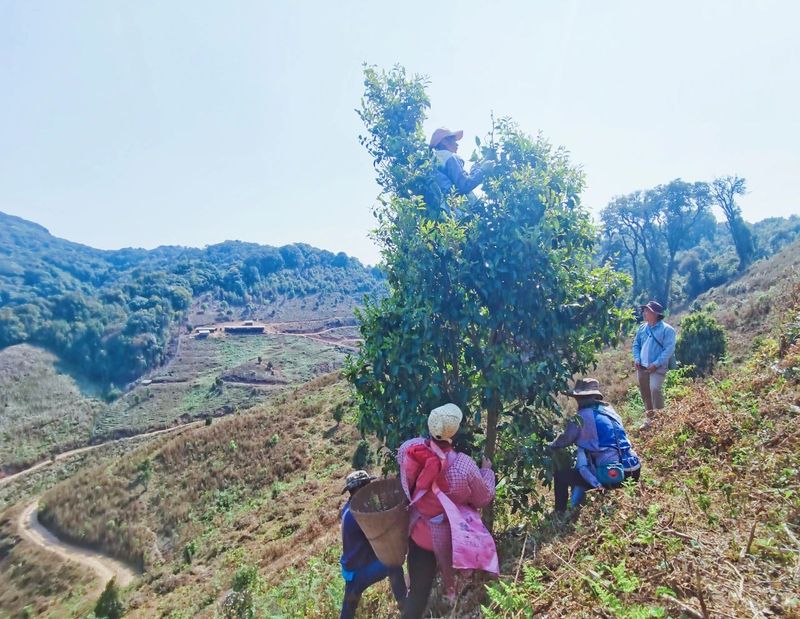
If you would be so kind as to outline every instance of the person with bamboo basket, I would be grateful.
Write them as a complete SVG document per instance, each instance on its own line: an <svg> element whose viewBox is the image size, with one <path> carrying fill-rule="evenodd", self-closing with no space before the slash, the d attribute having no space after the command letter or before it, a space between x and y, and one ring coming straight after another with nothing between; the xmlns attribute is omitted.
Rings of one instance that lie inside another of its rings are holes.
<svg viewBox="0 0 800 619"><path fill-rule="evenodd" d="M372 482L375 478L362 469L351 473L346 478L342 493L349 492L349 497L341 511L343 552L340 560L342 575L345 581L345 590L340 619L353 619L363 592L370 586L384 579L389 578L392 590L401 610L406 597L407 589L402 566L397 567L387 566L380 561L367 538L351 512L351 498L360 490Z"/></svg>
<svg viewBox="0 0 800 619"><path fill-rule="evenodd" d="M495 476L489 460L484 458L480 468L469 456L453 449L452 441L459 429L463 416L457 404L449 403L432 410L428 419L430 438L419 437L407 441L399 448L397 456L402 487L410 501L410 536L407 564L410 586L401 617L405 619L420 619L425 611L437 570L441 572L446 596L455 598L457 574L465 571L480 570L498 576L499 566L495 542L482 521L478 510L490 504L495 495Z"/></svg>

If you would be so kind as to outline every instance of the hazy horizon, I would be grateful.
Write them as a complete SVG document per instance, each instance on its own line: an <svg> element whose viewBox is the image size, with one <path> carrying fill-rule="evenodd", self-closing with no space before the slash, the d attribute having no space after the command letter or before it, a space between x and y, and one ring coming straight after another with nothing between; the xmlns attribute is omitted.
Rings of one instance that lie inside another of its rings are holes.
<svg viewBox="0 0 800 619"><path fill-rule="evenodd" d="M278 244L262 243L255 241L249 241L244 239L228 238L210 242L203 245L195 245L184 243L177 243L153 245L148 246L143 244L123 245L111 247L104 247L90 244L66 237L60 236L43 223L4 211L0 210L1 213L21 218L44 227L51 235L60 239L76 243L100 250L114 251L126 249L136 249L153 250L162 247L177 247L193 249L203 249L209 246L230 242L254 243L265 246L279 247L291 244L305 244L310 245L318 249L327 250L335 253L342 251L349 256L358 258L361 262L367 266L373 266L379 261L366 262L360 257L344 249L334 249L327 247L318 246L301 239ZM748 223L754 224L771 217L791 217L799 214L792 213L786 216L769 216L753 221L748 220Z"/></svg>

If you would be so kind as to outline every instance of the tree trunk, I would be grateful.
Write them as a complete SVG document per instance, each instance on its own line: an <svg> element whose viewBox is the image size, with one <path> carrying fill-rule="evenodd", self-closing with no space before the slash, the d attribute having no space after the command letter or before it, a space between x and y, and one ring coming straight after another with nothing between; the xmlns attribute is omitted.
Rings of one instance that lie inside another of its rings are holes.
<svg viewBox="0 0 800 619"><path fill-rule="evenodd" d="M499 397L495 394L492 398L487 413L487 421L485 451L485 457L493 462L496 453L497 433L497 427L501 411L501 403ZM493 502L483 509L483 517L484 523L491 533L493 528L494 516L494 502Z"/></svg>
<svg viewBox="0 0 800 619"><path fill-rule="evenodd" d="M666 308L670 305L671 286L675 268L675 254L670 254L663 290L663 299L660 300Z"/></svg>

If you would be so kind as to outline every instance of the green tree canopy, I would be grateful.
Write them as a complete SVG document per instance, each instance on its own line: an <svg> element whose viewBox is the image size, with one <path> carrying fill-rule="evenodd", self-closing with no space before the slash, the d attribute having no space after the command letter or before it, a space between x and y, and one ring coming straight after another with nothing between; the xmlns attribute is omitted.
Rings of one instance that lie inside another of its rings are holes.
<svg viewBox="0 0 800 619"><path fill-rule="evenodd" d="M678 252L695 246L703 239L714 235L716 224L710 209L711 200L708 185L702 182L690 183L676 179L667 184L617 197L606 206L601 213L606 240L610 245L606 253L619 252L634 278L634 293L640 293L649 298L655 298L668 306L671 300L673 279L678 267Z"/></svg>
<svg viewBox="0 0 800 619"><path fill-rule="evenodd" d="M94 608L94 614L99 619L121 619L125 613L125 609L120 597L119 589L113 577L106 585Z"/></svg>
<svg viewBox="0 0 800 619"><path fill-rule="evenodd" d="M750 229L742 217L740 208L736 203L735 199L737 195L744 195L746 191L746 180L738 176L727 176L714 179L710 187L713 201L724 213L739 260L739 271L743 270L752 263L756 255L755 239Z"/></svg>
<svg viewBox="0 0 800 619"><path fill-rule="evenodd" d="M372 155L383 192L377 214L379 225L374 235L381 247L390 294L382 300L368 302L359 315L364 342L360 355L349 360L346 373L358 392L361 432L375 434L391 449L423 431L429 409L448 401L456 402L465 413L464 431L485 436L478 441L505 479L515 507L526 507L537 477L546 477L543 438L551 433L557 406L554 396L574 374L589 370L599 349L616 339L628 314L617 306L629 280L608 267L594 268L592 261L596 234L587 211L579 202L584 178L565 151L524 133L509 119L494 123L487 148L499 154L494 176L484 184L485 196L478 206L467 207L463 198L449 197L465 214L460 220L440 213L422 199L433 168L421 126L428 106L424 77L408 76L400 66L387 72L365 69L366 90L360 114L369 136L361 139Z"/></svg>

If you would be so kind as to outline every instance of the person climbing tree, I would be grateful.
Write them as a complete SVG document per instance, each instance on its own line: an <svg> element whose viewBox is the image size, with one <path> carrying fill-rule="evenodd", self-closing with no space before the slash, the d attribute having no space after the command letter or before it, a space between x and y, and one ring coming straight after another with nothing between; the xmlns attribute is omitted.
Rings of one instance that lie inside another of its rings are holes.
<svg viewBox="0 0 800 619"><path fill-rule="evenodd" d="M422 195L435 174L429 136L422 130L428 103L424 78L408 76L400 66L388 72L365 68L365 93L359 114L367 127L360 140L370 153L382 193L375 211L378 224L375 237L381 250L388 295L367 301L358 313L362 343L358 355L350 356L343 371L355 389L359 430L394 450L411 435L416 437L431 409L445 401L455 402L465 415L461 426L484 437L480 445L495 470L506 478L506 499L512 509L529 512L542 508L543 498L536 494L539 475L549 463L541 436L550 429L557 408L552 394L564 388L571 377L591 367L603 346L614 343L630 316L622 303L630 278L593 263L596 235L588 208L581 204L582 174L564 149L554 147L541 137L529 136L508 118L493 122L484 152L494 150L498 159L490 181L482 183L483 195L465 220L432 217ZM465 202L452 196L450 203ZM484 515L491 523L489 508Z"/></svg>
<svg viewBox="0 0 800 619"><path fill-rule="evenodd" d="M464 169L464 161L457 155L458 147L458 142L463 136L463 130L451 131L445 128L439 128L434 131L429 143L436 159L436 168L434 176L437 185L441 191L444 198L452 194L466 196L469 204L474 204L478 199L473 190L481 184L494 167L494 161L486 160L475 164L468 175ZM445 199L441 207L449 212L449 208ZM453 214L460 216L460 212L456 210Z"/></svg>

